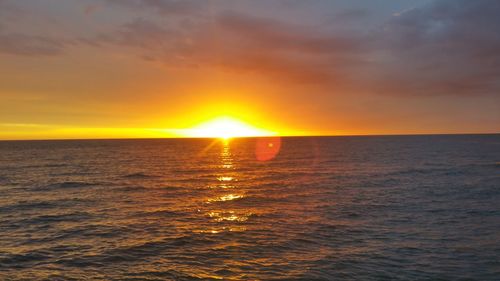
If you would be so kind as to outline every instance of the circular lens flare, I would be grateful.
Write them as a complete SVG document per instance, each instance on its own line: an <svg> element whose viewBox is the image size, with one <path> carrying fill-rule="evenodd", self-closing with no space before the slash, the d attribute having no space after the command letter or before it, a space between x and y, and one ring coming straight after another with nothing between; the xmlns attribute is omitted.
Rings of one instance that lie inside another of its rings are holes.
<svg viewBox="0 0 500 281"><path fill-rule="evenodd" d="M276 157L280 150L281 146L281 138L279 137L261 137L256 140L256 152L255 150L257 160L260 161L268 161Z"/></svg>

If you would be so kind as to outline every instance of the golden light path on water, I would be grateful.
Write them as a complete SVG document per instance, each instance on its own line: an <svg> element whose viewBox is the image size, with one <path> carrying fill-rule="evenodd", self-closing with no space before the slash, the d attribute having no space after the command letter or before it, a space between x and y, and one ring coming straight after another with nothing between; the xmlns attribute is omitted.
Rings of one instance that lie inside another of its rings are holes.
<svg viewBox="0 0 500 281"><path fill-rule="evenodd" d="M240 199L245 197L245 193L239 190L235 184L238 180L235 171L234 173L235 167L229 139L220 139L215 141L221 143L220 161L218 165L217 164L218 173L215 178L217 183L214 185L208 187L214 191L214 196L206 199L203 205L206 207L205 216L210 219L214 226L207 229L202 230L199 232L215 234L226 231L246 231L245 227L232 224L228 226L228 222L234 222L233 223L246 221L253 213L228 208L226 204L217 204Z"/></svg>
<svg viewBox="0 0 500 281"><path fill-rule="evenodd" d="M238 163L234 159L232 148L236 149L239 142L233 137L228 138L224 137L219 137L206 147L202 151L200 155L210 155L218 159L210 165L215 169L210 182L205 186L210 193L203 200L198 210L199 214L203 217L204 222L194 229L194 233L213 235L217 237L222 236L231 232L244 236L248 230L246 225L251 216L260 215L260 211L253 208L245 207L245 204L238 200L244 199L247 195L245 185L245 175L238 171ZM255 142L255 161L268 161L274 159L277 155L281 146L281 138L274 136L262 136L251 140ZM226 279L221 275L214 275L206 276L202 274L198 277L216 279ZM223 242L222 248L229 246L234 247L238 246L238 242ZM216 155L208 153L212 148L216 148L218 145L221 151Z"/></svg>

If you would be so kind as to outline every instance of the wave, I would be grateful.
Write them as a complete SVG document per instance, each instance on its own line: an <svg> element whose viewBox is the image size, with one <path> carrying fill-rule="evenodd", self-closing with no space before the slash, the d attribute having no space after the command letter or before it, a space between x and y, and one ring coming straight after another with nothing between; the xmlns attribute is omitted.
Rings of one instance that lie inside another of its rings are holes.
<svg viewBox="0 0 500 281"><path fill-rule="evenodd" d="M40 202L20 202L16 204L13 204L4 206L0 206L0 213L15 211L15 212L27 210L48 209L57 207L57 204L55 204L49 201L42 201Z"/></svg>
<svg viewBox="0 0 500 281"><path fill-rule="evenodd" d="M90 187L98 185L97 183L90 182L70 181L66 181L64 182L56 183L47 185L41 188L43 190L62 189L80 188L85 187Z"/></svg>
<svg viewBox="0 0 500 281"><path fill-rule="evenodd" d="M114 190L128 192L132 192L136 191L139 192L149 189L143 186L121 186L123 187L118 187L114 188Z"/></svg>
<svg viewBox="0 0 500 281"><path fill-rule="evenodd" d="M84 172L80 171L78 172L62 172L52 173L48 174L52 177L70 176L90 176L95 175L95 173L89 172Z"/></svg>
<svg viewBox="0 0 500 281"><path fill-rule="evenodd" d="M140 212L136 214L133 215L133 217L142 217L146 216L159 217L178 217L182 216L189 215L188 213L176 211L161 209L163 210L156 210L152 211Z"/></svg>
<svg viewBox="0 0 500 281"><path fill-rule="evenodd" d="M200 245L207 246L212 245L217 243L217 241L204 236L194 235L187 235L183 236L154 241L149 241L144 243L132 245L123 246L106 250L100 253L93 255L86 255L77 257L70 259L61 259L57 262L68 266L77 267L92 266L100 264L143 261L149 257L161 256L164 252L174 252L180 248L178 247Z"/></svg>
<svg viewBox="0 0 500 281"><path fill-rule="evenodd" d="M176 270L172 269L157 271L141 271L127 274L137 280L221 280L219 279L211 279L213 278L208 279L205 277L199 277L189 274L180 272Z"/></svg>
<svg viewBox="0 0 500 281"><path fill-rule="evenodd" d="M88 224L90 225L79 226L59 231L55 234L39 238L33 238L29 240L27 244L35 244L56 243L60 241L77 239L85 239L114 238L122 236L128 234L127 227L121 227L104 225L92 224ZM86 246L90 248L92 246Z"/></svg>
<svg viewBox="0 0 500 281"><path fill-rule="evenodd" d="M496 168L500 167L500 161L495 163L478 163L462 165L450 166L447 168L436 167L422 168L411 168L398 170L386 173L378 174L374 174L374 176L385 176L383 177L392 176L416 176L420 175L425 176L430 175L434 175L455 176L464 175L485 169Z"/></svg>
<svg viewBox="0 0 500 281"><path fill-rule="evenodd" d="M219 170L215 168L196 168L198 169L193 168L189 169L188 168L184 169L175 169L171 171L172 173L184 175L190 174L204 174L218 172Z"/></svg>
<svg viewBox="0 0 500 281"><path fill-rule="evenodd" d="M0 257L0 268L7 266L11 268L22 268L31 267L35 265L43 262L51 257L49 252L42 250L38 250L20 254L11 254L4 257Z"/></svg>
<svg viewBox="0 0 500 281"><path fill-rule="evenodd" d="M500 162L495 162L493 163L487 163L480 165L486 167L500 168Z"/></svg>
<svg viewBox="0 0 500 281"><path fill-rule="evenodd" d="M4 170L22 170L29 169L48 168L60 168L69 166L69 164L67 163L61 163L57 164L47 164L27 165L17 165L5 166L1 168Z"/></svg>
<svg viewBox="0 0 500 281"><path fill-rule="evenodd" d="M64 167L68 166L68 164L62 163L58 164L50 164L40 165L40 167L56 168L57 167Z"/></svg>
<svg viewBox="0 0 500 281"><path fill-rule="evenodd" d="M6 176L0 176L0 184L5 184L10 182L9 178Z"/></svg>
<svg viewBox="0 0 500 281"><path fill-rule="evenodd" d="M136 172L138 173L133 173L122 176L122 178L133 179L139 179L156 178L160 176L155 175L151 175L141 172Z"/></svg>
<svg viewBox="0 0 500 281"><path fill-rule="evenodd" d="M384 176L388 176L409 175L424 175L429 174L442 172L446 172L451 170L450 168L446 169L447 168L408 168L410 169L405 169L399 170L385 174Z"/></svg>
<svg viewBox="0 0 500 281"><path fill-rule="evenodd" d="M93 217L93 215L87 212L81 212L77 212L67 213L52 215L42 215L27 219L21 220L19 225L32 225L52 223L65 222L77 222L87 220Z"/></svg>

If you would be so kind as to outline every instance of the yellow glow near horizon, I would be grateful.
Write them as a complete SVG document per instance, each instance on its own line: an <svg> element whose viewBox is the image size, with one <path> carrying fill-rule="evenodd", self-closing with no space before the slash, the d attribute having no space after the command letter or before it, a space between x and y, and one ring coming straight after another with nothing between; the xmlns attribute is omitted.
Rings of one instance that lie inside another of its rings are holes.
<svg viewBox="0 0 500 281"><path fill-rule="evenodd" d="M268 136L277 135L273 132L258 128L239 120L231 117L220 117L215 119L205 122L191 129L185 131L185 135L188 137L196 137L219 138L226 139L240 137L247 137Z"/></svg>

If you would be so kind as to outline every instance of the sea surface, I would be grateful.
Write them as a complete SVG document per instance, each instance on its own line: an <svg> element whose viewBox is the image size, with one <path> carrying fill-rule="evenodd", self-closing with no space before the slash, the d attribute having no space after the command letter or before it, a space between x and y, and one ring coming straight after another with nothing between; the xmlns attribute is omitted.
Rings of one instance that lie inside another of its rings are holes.
<svg viewBox="0 0 500 281"><path fill-rule="evenodd" d="M433 136L316 137L217 140L205 139L41 141L0 141L0 280L500 280L500 135L437 135Z"/></svg>

